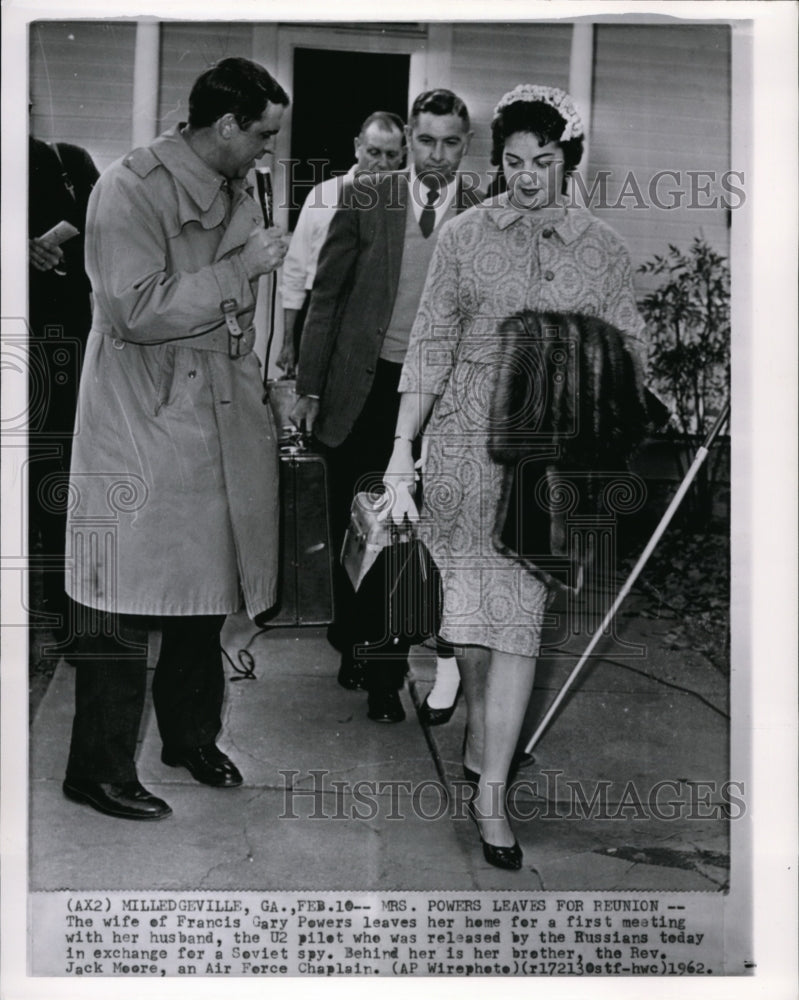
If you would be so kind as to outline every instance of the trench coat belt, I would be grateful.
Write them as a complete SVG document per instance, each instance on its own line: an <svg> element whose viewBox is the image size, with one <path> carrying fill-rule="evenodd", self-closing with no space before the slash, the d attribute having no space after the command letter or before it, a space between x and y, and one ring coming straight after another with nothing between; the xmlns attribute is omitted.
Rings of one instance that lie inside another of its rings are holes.
<svg viewBox="0 0 799 1000"><path fill-rule="evenodd" d="M223 354L233 363L252 353L255 337L255 329L252 325L243 330L242 334L238 339L238 347L235 357L230 357L230 340L227 326L223 323L221 327L205 334L184 338L148 344L125 340L119 336L112 326L94 325L93 329L110 339L115 349L122 350L129 344L142 348L164 346L171 348L165 351L161 358L155 412L156 416L169 399L174 378L175 358L175 349L185 349L205 351L214 354Z"/></svg>
<svg viewBox="0 0 799 1000"><path fill-rule="evenodd" d="M94 323L93 330L111 339L115 347L122 349L129 343L141 348L162 346L168 344L178 348L182 347L216 353L229 354L228 330L223 318L218 327L208 332L190 337L172 338L146 343L128 340L120 336L113 326ZM244 327L240 342L238 357L244 357L253 351L255 338L255 329L253 324Z"/></svg>

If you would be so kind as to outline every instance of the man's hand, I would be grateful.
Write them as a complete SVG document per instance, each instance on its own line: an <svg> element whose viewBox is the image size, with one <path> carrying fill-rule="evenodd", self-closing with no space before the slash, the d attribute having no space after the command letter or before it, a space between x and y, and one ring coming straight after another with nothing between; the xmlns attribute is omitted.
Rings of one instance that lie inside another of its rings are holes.
<svg viewBox="0 0 799 1000"><path fill-rule="evenodd" d="M315 421L318 415L320 403L318 399L306 396L300 396L291 413L289 418L295 426L301 430L304 428L309 435L312 433Z"/></svg>
<svg viewBox="0 0 799 1000"><path fill-rule="evenodd" d="M275 270L280 266L287 252L289 244L283 230L278 227L273 227L269 229L256 228L251 232L245 245L241 252L241 261L250 280Z"/></svg>
<svg viewBox="0 0 799 1000"><path fill-rule="evenodd" d="M294 378L296 371L296 359L293 341L293 337L287 331L284 336L282 347L276 359L276 364L285 374L286 378Z"/></svg>
<svg viewBox="0 0 799 1000"><path fill-rule="evenodd" d="M40 238L35 238L28 241L30 263L39 271L46 272L58 267L63 261L63 252L58 246Z"/></svg>

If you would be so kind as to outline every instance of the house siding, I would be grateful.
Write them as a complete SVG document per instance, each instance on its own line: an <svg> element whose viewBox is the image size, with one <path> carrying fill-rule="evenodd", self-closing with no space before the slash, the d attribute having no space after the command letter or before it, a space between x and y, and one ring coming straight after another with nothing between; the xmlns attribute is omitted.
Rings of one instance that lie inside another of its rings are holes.
<svg viewBox="0 0 799 1000"><path fill-rule="evenodd" d="M535 82L568 88L572 27L569 23L461 23L453 26L450 88L464 100L469 108L474 135L469 152L463 162L463 169L479 172L486 184L494 171L490 166L490 123L494 107L502 95L520 83Z"/></svg>
<svg viewBox="0 0 799 1000"><path fill-rule="evenodd" d="M211 23L172 22L161 25L161 73L159 85L159 133L188 118L188 96L195 79L213 63L231 56L252 57L254 26L245 22Z"/></svg>
<svg viewBox="0 0 799 1000"><path fill-rule="evenodd" d="M648 185L659 170L678 170L682 179L679 185L666 177L658 188L665 201L676 186L686 195L690 185L687 170L712 171L719 175L730 169L730 29L723 25L597 24L594 36L593 98L589 161L580 168L588 191L602 171L608 175L606 204L594 203L591 209L615 228L628 244L635 267L673 243L684 248L702 234L722 253L729 254L729 212L721 205L714 208L681 206L666 210L650 203ZM30 28L30 61L33 133L43 139L73 142L88 149L101 170L130 149L136 25L133 21L35 21ZM568 88L572 27L571 23L503 22L462 22L449 25L450 49L430 65L429 86L448 86L467 101L475 137L462 167L480 174L483 187L490 179L490 117L501 94L521 82L539 82ZM212 62L232 54L252 55L256 22L164 22L161 26L161 62L158 103L158 131L186 118L188 92L195 77ZM626 176L633 175L647 202L642 208L631 193L616 207ZM646 291L648 278L636 276L638 291Z"/></svg>
<svg viewBox="0 0 799 1000"><path fill-rule="evenodd" d="M30 68L31 130L33 135L45 141L64 141L86 148L101 171L130 148L136 27L135 23L108 21L37 21L30 25Z"/></svg>
<svg viewBox="0 0 799 1000"><path fill-rule="evenodd" d="M589 190L599 171L609 171L608 204L614 206L630 173L636 181L627 183L628 196L620 207L591 206L596 215L606 220L625 238L635 265L666 251L669 242L686 249L696 236L703 235L722 254L729 255L729 212L719 203L717 208L689 206L692 182L687 171L709 171L719 176L730 169L730 28L716 25L598 25L595 30L593 112L590 157L586 178ZM659 187L660 200L667 205L673 200L670 191L678 192L683 204L673 208L658 208L647 191L655 174L663 170L676 171L682 179L664 178ZM710 194L693 199L704 206L724 193L714 184ZM648 207L637 207L639 190ZM648 281L639 276L638 287L645 290Z"/></svg>

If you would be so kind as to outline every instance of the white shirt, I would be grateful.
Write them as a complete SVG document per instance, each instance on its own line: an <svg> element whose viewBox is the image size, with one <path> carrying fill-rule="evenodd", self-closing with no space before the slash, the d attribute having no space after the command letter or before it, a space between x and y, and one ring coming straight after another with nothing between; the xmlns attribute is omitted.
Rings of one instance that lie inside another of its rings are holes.
<svg viewBox="0 0 799 1000"><path fill-rule="evenodd" d="M317 185L312 189L302 207L282 268L281 291L283 308L301 310L306 294L313 286L319 255L339 202L344 182L355 177L355 165L345 175L333 177Z"/></svg>

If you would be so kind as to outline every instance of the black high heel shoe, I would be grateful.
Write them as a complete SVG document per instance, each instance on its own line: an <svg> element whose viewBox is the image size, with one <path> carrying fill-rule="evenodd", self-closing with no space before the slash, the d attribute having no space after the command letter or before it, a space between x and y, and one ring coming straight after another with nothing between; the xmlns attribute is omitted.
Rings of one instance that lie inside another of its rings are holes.
<svg viewBox="0 0 799 1000"><path fill-rule="evenodd" d="M424 700L418 711L418 715L421 723L429 727L443 725L449 722L456 708L460 694L461 689L459 685L453 704L447 708L435 708L430 706L428 702L429 694Z"/></svg>
<svg viewBox="0 0 799 1000"><path fill-rule="evenodd" d="M469 814L477 827L483 850L484 857L487 863L497 868L516 871L521 869L523 854L518 841L514 840L514 844L509 847L494 845L486 841L482 835L473 801L469 800L467 807Z"/></svg>

